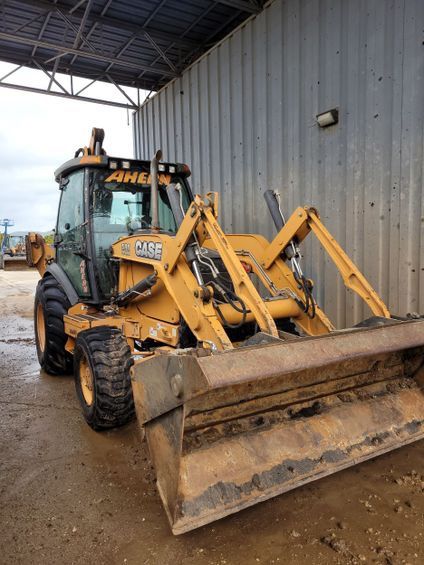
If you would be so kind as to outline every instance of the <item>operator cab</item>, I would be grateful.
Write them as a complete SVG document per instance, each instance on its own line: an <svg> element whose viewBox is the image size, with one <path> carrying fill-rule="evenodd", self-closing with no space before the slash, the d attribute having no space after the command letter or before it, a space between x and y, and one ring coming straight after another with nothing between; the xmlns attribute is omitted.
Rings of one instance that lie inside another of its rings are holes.
<svg viewBox="0 0 424 565"><path fill-rule="evenodd" d="M61 192L55 238L56 260L72 283L82 301L97 304L107 302L116 289L116 282L110 248L119 238L152 229L150 161L108 157L100 147L101 154L95 155L86 148L78 151L75 158L67 162L54 173ZM185 212L193 198L187 181L190 171L186 164L158 163L158 217L160 230L175 234L177 229L165 187L172 182L180 186L181 206ZM84 153L82 157L77 156L79 151Z"/></svg>

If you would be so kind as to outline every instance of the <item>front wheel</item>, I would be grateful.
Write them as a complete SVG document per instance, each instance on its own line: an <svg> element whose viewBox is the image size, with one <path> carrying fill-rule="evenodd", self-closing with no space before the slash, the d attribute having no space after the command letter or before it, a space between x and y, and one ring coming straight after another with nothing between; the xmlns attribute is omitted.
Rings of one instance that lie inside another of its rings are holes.
<svg viewBox="0 0 424 565"><path fill-rule="evenodd" d="M67 336L64 329L64 318L70 306L68 299L62 288L55 278L51 276L47 276L38 282L36 291L34 307L34 322L37 354L40 365L48 373L54 375L68 374L72 372L72 357L70 353L66 351L65 347L67 340Z"/></svg>
<svg viewBox="0 0 424 565"><path fill-rule="evenodd" d="M76 391L80 402L85 420L93 429L98 430L117 427L125 424L134 418L135 412L129 370L133 362L127 341L119 329L110 327L98 327L78 333L74 353L74 371Z"/></svg>

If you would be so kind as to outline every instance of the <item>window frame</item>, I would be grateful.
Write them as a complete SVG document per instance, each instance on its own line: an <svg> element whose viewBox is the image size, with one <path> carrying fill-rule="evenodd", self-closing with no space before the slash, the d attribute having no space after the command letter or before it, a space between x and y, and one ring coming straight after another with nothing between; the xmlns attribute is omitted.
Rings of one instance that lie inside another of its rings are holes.
<svg viewBox="0 0 424 565"><path fill-rule="evenodd" d="M57 239L62 236L59 230L59 221L61 212L64 193L63 181L75 173L82 171L83 179L82 183L83 203L83 221L81 225L85 227L85 238L83 243L85 258L85 265L90 291L89 295L80 295L62 265L58 263L64 273L68 278L72 286L77 293L80 302L91 304L100 304L99 290L96 278L95 271L92 259L93 247L91 232L91 228L89 220L89 174L92 168L86 167L81 167L62 174L59 180L59 188L61 191L56 222L55 239L54 245L56 250L56 262L58 257L58 250L64 241Z"/></svg>
<svg viewBox="0 0 424 565"><path fill-rule="evenodd" d="M93 217L91 213L91 202L90 198L91 186L91 173L95 173L97 169L108 168L106 167L85 166L62 174L59 180L59 185L61 192L56 222L55 243L56 252L61 243L57 239L60 234L58 230L60 214L63 196L63 191L61 187L62 181L77 171L83 171L83 223L85 230L84 250L86 258L86 269L90 290L90 295L84 296L79 296L79 301L83 303L92 304L98 306L109 303L110 299L104 297L100 291L100 284L98 272L98 264L94 248L93 221ZM183 182L188 198L189 202L193 202L193 194L187 178L179 173L174 174L178 177L180 182ZM71 280L70 283L75 288Z"/></svg>

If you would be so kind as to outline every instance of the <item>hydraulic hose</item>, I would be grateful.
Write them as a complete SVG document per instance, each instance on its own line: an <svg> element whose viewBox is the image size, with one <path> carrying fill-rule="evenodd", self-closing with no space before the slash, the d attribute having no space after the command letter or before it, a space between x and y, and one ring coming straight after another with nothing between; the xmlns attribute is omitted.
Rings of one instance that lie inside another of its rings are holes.
<svg viewBox="0 0 424 565"><path fill-rule="evenodd" d="M155 285L157 281L157 273L152 273L154 274L149 275L140 281L135 285L129 289L118 294L113 301L114 304L120 307L126 306L130 302Z"/></svg>

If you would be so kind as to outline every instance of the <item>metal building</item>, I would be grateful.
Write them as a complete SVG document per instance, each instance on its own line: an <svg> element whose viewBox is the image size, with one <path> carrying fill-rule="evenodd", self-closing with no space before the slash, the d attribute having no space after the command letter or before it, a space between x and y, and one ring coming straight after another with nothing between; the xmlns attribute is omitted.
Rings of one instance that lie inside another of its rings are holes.
<svg viewBox="0 0 424 565"><path fill-rule="evenodd" d="M316 205L327 226L385 299L393 313L424 311L424 213L423 190L424 75L424 1L417 0L274 0L259 14L249 19L142 106L134 115L136 156L147 158L160 146L167 160L186 161L193 171L192 182L195 193L218 189L221 195L221 222L228 231L255 231L271 236L273 231L262 193L268 188L281 189L285 211L288 215L298 204ZM356 322L367 314L352 294L347 294L333 267L316 244L307 244L305 270L316 282L317 300L338 326ZM316 114L335 108L339 109L339 123L325 128L317 126Z"/></svg>

